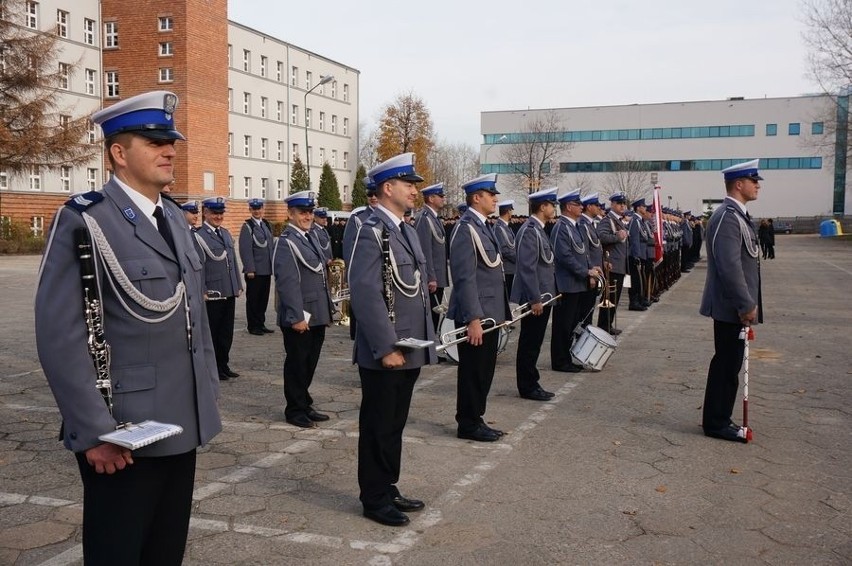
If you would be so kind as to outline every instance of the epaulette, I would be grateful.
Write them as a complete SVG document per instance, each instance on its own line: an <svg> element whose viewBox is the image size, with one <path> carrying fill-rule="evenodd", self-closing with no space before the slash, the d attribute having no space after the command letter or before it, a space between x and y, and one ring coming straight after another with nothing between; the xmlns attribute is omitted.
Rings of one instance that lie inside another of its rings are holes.
<svg viewBox="0 0 852 566"><path fill-rule="evenodd" d="M375 226L379 223L383 221L377 216L371 216L364 221L363 220L363 225Z"/></svg>
<svg viewBox="0 0 852 566"><path fill-rule="evenodd" d="M104 199L104 194L99 191L91 191L79 194L70 198L65 204L66 205L81 213L85 211L91 206L100 202Z"/></svg>

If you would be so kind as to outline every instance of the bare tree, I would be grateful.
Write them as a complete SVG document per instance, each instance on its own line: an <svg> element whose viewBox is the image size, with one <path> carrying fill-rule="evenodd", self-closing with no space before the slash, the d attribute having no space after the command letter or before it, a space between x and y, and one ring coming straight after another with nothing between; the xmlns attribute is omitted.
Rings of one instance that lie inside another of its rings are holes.
<svg viewBox="0 0 852 566"><path fill-rule="evenodd" d="M429 161L432 165L436 182L443 182L446 199L447 207L452 207L464 201L464 196L460 186L465 182L477 176L479 171L478 152L474 147L464 143L451 143L442 140L436 143L429 157Z"/></svg>
<svg viewBox="0 0 852 566"><path fill-rule="evenodd" d="M835 94L852 84L852 2L848 0L804 0L802 4L802 18L806 28L802 35L808 50L809 73L825 93Z"/></svg>
<svg viewBox="0 0 852 566"><path fill-rule="evenodd" d="M645 196L651 186L650 169L642 162L637 160L631 156L624 156L621 160L614 163L614 170L606 175L604 182L605 188L601 193L608 197L616 193L623 193L629 203Z"/></svg>
<svg viewBox="0 0 852 566"><path fill-rule="evenodd" d="M588 173L583 172L579 173L565 174L565 179L570 190L580 189L583 195L585 195L595 191L595 187L596 185L593 176Z"/></svg>
<svg viewBox="0 0 852 566"><path fill-rule="evenodd" d="M359 161L366 169L370 169L379 162L377 155L378 141L378 129L368 129L365 123L359 124Z"/></svg>
<svg viewBox="0 0 852 566"><path fill-rule="evenodd" d="M560 177L559 160L568 157L574 143L565 140L566 126L556 111L548 111L529 120L522 128L516 140L510 140L501 146L500 156L502 161L509 164L509 168L517 181L516 186L523 189L523 193L531 193L552 184L556 185Z"/></svg>

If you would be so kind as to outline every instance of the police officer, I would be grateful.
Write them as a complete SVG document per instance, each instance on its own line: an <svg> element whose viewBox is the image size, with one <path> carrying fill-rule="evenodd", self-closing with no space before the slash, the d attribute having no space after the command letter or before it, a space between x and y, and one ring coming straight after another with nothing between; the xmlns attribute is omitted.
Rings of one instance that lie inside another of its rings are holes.
<svg viewBox="0 0 852 566"><path fill-rule="evenodd" d="M644 275L645 261L649 237L644 217L646 210L646 203L643 197L632 202L631 206L633 210L628 227L629 238L628 240L629 266L631 281L631 285L628 292L629 298L629 311L646 311L647 307L642 299L645 294L645 279Z"/></svg>
<svg viewBox="0 0 852 566"><path fill-rule="evenodd" d="M271 226L264 216L264 199L253 198L248 201L251 216L242 225L239 236L239 251L243 266L246 288L246 315L248 332L253 335L263 335L274 331L265 325L265 318L269 299L272 269L272 244L273 238Z"/></svg>
<svg viewBox="0 0 852 566"><path fill-rule="evenodd" d="M421 194L424 200L424 205L416 217L414 226L417 232L421 247L427 259L428 281L434 326L437 332L440 314L433 309L443 302L444 288L449 286L446 238L446 234L441 220L438 215L444 204L444 183L437 183L421 190Z"/></svg>
<svg viewBox="0 0 852 566"><path fill-rule="evenodd" d="M405 513L424 509L424 502L403 496L396 485L400 475L403 430L407 419L413 388L422 366L437 361L433 344L426 348L408 348L398 345L400 339L407 338L434 341L434 330L429 311L426 260L413 227L403 222L404 210L412 207L417 194L415 183L423 180L414 170L414 153L406 153L389 159L370 170L369 175L375 182L377 203L375 210L359 229L353 250L348 274L352 308L359 320L352 357L359 367L362 395L359 418L358 477L364 517L389 526L402 526L410 521Z"/></svg>
<svg viewBox="0 0 852 566"><path fill-rule="evenodd" d="M333 259L333 255L331 243L331 238L327 228L328 220L328 212L327 208L321 207L313 208L313 221L310 229L310 233L319 247L327 264Z"/></svg>
<svg viewBox="0 0 852 566"><path fill-rule="evenodd" d="M326 328L331 322L333 307L327 284L326 273L326 255L310 232L313 224L315 200L312 193L303 190L287 197L289 224L276 242L274 268L279 305L278 312L278 324L282 330L286 355L283 368L286 405L285 410L285 421L301 428L312 428L315 422L327 421L330 416L315 411L309 390L319 359L324 341Z"/></svg>
<svg viewBox="0 0 852 566"><path fill-rule="evenodd" d="M574 339L574 329L586 313L581 308L590 288L590 280L594 280L598 273L590 258L590 244L586 236L586 232L579 222L582 215L583 207L579 189L568 192L558 198L561 214L550 236L550 241L554 256L556 287L561 296L553 309L553 316L551 346L551 357L552 369L556 371L577 373L582 370L582 366L573 363L571 356L571 349Z"/></svg>
<svg viewBox="0 0 852 566"><path fill-rule="evenodd" d="M358 232L361 226L372 214L378 204L378 200L376 194L376 184L368 174L364 180L368 202L368 206L356 208L351 213L344 229L342 246L343 252L343 257L347 271L351 261L351 257ZM354 340L356 335L357 329L356 313L350 310L350 324L349 329L350 339Z"/></svg>
<svg viewBox="0 0 852 566"><path fill-rule="evenodd" d="M195 233L198 250L204 262L205 296L208 316L220 381L240 376L229 367L229 355L233 340L235 309L235 301L242 293L242 285L239 277L233 238L227 229L222 226L226 205L224 197L212 197L202 201L203 224Z"/></svg>
<svg viewBox="0 0 852 566"><path fill-rule="evenodd" d="M522 319L516 359L516 380L519 393L522 398L539 401L547 401L555 395L539 385L540 374L536 367L552 306L544 306L545 299L556 296L554 268L554 254L544 228L547 222L554 217L557 201L557 187L536 192L529 195L529 217L518 232L516 239L517 269L513 284L510 300L520 305L527 303L533 314Z"/></svg>
<svg viewBox="0 0 852 566"><path fill-rule="evenodd" d="M499 339L498 331L484 333L483 321L490 318L498 325L506 320L508 309L504 287L501 259L493 233L487 225L487 217L496 210L497 197L496 174L485 174L461 185L466 195L466 209L452 232L450 248L450 269L453 286L447 317L455 321L457 327L466 326L468 341L458 344L457 397L456 421L458 438L491 443L503 435L502 431L488 427L483 418L486 410L487 398L493 380Z"/></svg>
<svg viewBox="0 0 852 566"><path fill-rule="evenodd" d="M504 277L507 297L511 292L516 265L515 234L510 225L514 204L514 200L505 200L498 203L498 212L499 216L493 225L495 235L503 263Z"/></svg>
<svg viewBox="0 0 852 566"><path fill-rule="evenodd" d="M198 201L189 201L181 205L181 209L183 212L186 220L189 227L194 230L198 224L199 206Z"/></svg>
<svg viewBox="0 0 852 566"><path fill-rule="evenodd" d="M703 407L703 429L706 436L732 441L747 442L746 431L731 419L739 384L739 374L743 361L745 337L741 335L742 328L763 322L760 283L759 244L746 205L757 199L762 178L759 173L757 159L723 169L727 196L712 215L707 225L707 275L699 313L713 318L715 352L709 367Z"/></svg>
<svg viewBox="0 0 852 566"><path fill-rule="evenodd" d="M35 300L35 327L39 358L61 414L64 446L75 453L83 485L83 557L86 565L141 564L181 564L190 520L197 446L205 444L222 429L217 407L218 379L211 370L213 351L203 300L203 276L191 233L178 205L160 196L161 188L172 180L176 140L186 139L175 129L173 118L178 99L172 92L156 91L128 98L95 113L91 119L103 129L107 155L114 174L104 188L74 197L56 213L42 263ZM184 432L132 451L97 439L123 422L139 422L149 419L180 425ZM89 332L80 299L84 296L76 234L88 234L95 252L90 267L97 272L88 295L92 327ZM88 349L99 325L112 356L97 370ZM95 385L96 378L110 377L114 407L110 410ZM91 303L96 290L101 304Z"/></svg>
<svg viewBox="0 0 852 566"><path fill-rule="evenodd" d="M607 292L608 298L613 307L600 307L598 318L598 326L612 335L617 335L621 333L620 329L615 328L614 323L624 281L624 277L627 272L628 242L628 233L622 221L622 217L626 210L626 197L621 193L614 193L610 198L611 207L605 216L598 224L598 235L605 249L604 261L610 262L611 266L609 270L607 283L609 288Z"/></svg>
<svg viewBox="0 0 852 566"><path fill-rule="evenodd" d="M579 228L588 246L590 264L596 269L599 276L603 276L603 249L602 244L597 234L597 223L599 222L601 209L600 205L599 194L595 192L587 195L581 199L583 212L578 221ZM601 297L605 296L606 290L597 288L603 281L598 277L595 287L590 288L580 299L579 309L581 317L581 322L583 329L591 323L594 308L598 301L598 294L601 293Z"/></svg>

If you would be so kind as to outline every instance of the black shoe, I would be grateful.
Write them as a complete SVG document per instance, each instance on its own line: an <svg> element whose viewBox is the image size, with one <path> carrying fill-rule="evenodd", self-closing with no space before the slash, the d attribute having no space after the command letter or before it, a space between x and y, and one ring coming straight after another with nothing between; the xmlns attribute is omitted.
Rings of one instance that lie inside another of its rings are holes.
<svg viewBox="0 0 852 566"><path fill-rule="evenodd" d="M641 304L646 307L650 307L652 304L652 302L650 300L646 299L642 299Z"/></svg>
<svg viewBox="0 0 852 566"><path fill-rule="evenodd" d="M312 421L317 422L327 421L330 419L329 415L324 414L318 412L313 409L309 409L307 413L307 417Z"/></svg>
<svg viewBox="0 0 852 566"><path fill-rule="evenodd" d="M504 436L505 432L501 430L492 428L486 424L483 423L481 426L500 437Z"/></svg>
<svg viewBox="0 0 852 566"><path fill-rule="evenodd" d="M460 430L456 433L458 438L472 440L482 442L493 442L499 439L499 436L494 432L481 425L474 430L466 432Z"/></svg>
<svg viewBox="0 0 852 566"><path fill-rule="evenodd" d="M639 304L633 304L629 306L628 310L631 311L645 311L649 309L643 305Z"/></svg>
<svg viewBox="0 0 852 566"><path fill-rule="evenodd" d="M388 505L378 509L364 509L363 514L365 517L384 525L393 526L403 526L411 522L407 516L392 505Z"/></svg>
<svg viewBox="0 0 852 566"><path fill-rule="evenodd" d="M257 335L261 336L265 334L265 333L263 330L259 329L249 329L248 332L253 335Z"/></svg>
<svg viewBox="0 0 852 566"><path fill-rule="evenodd" d="M562 366L552 366L553 371L573 373L581 372L583 368L580 366L573 364L570 364Z"/></svg>
<svg viewBox="0 0 852 566"><path fill-rule="evenodd" d="M264 333L270 333L268 334L274 333L274 330L266 327L265 326L261 328L261 332Z"/></svg>
<svg viewBox="0 0 852 566"><path fill-rule="evenodd" d="M225 375L229 378L236 378L240 376L240 374L231 370L230 368L226 367L221 373Z"/></svg>
<svg viewBox="0 0 852 566"><path fill-rule="evenodd" d="M219 375L219 380L221 381L225 381L229 380L229 376L227 374L220 372Z"/></svg>
<svg viewBox="0 0 852 566"><path fill-rule="evenodd" d="M285 418L286 422L292 425L303 428L311 428L316 427L314 423L307 415L303 414L299 414L292 417Z"/></svg>
<svg viewBox="0 0 852 566"><path fill-rule="evenodd" d="M613 336L617 336L621 334L622 332L623 331L617 328L613 328L608 332Z"/></svg>
<svg viewBox="0 0 852 566"><path fill-rule="evenodd" d="M397 510L404 512L414 512L422 510L425 506L424 502L419 500L407 498L401 495L398 495L392 499L392 503Z"/></svg>
<svg viewBox="0 0 852 566"><path fill-rule="evenodd" d="M540 387L536 389L526 393L521 393L520 396L525 399L533 400L538 401L547 401L553 398L554 394L550 392L546 391Z"/></svg>
<svg viewBox="0 0 852 566"><path fill-rule="evenodd" d="M729 426L718 429L704 429L705 436L731 441L738 442L747 443L746 431L741 427L732 423Z"/></svg>

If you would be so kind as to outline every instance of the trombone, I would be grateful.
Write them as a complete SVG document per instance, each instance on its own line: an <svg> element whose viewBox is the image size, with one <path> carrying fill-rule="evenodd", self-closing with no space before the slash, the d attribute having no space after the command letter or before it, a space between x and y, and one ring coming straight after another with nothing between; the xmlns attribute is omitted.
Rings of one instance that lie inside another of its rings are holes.
<svg viewBox="0 0 852 566"><path fill-rule="evenodd" d="M337 291L335 295L332 299L333 304L338 304L344 301L350 301L350 295L349 288L347 287Z"/></svg>
<svg viewBox="0 0 852 566"><path fill-rule="evenodd" d="M611 278L610 275L609 251L605 251L603 261L603 276L598 276L598 284L601 290L602 298L599 304L597 304L597 308L601 308L610 309L615 307L615 304L610 300L610 296L614 296L617 292L617 288L615 284L611 285L608 284Z"/></svg>

